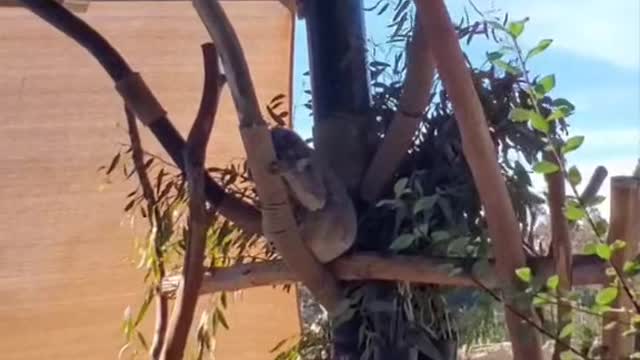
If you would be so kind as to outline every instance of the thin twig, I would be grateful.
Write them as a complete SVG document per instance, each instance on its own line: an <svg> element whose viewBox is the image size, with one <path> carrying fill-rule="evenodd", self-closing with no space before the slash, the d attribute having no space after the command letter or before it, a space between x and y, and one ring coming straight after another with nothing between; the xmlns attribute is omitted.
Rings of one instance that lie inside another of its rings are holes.
<svg viewBox="0 0 640 360"><path fill-rule="evenodd" d="M132 111L125 104L124 108L128 127L128 131L132 153L132 158L147 207L147 216L149 221L150 231L153 235L152 239L157 263L158 275L161 282L165 275L163 255L159 241L162 236L163 228L162 218L157 207L157 203L154 191L145 168L144 153L135 117ZM150 350L151 355L153 359L158 359L164 343L168 317L168 300L159 290L159 285L154 290L156 294L156 322L154 336Z"/></svg>
<svg viewBox="0 0 640 360"><path fill-rule="evenodd" d="M206 241L206 235L209 224L209 217L206 208L204 189L204 179L205 173L204 166L207 145L212 130L220 92L218 60L216 49L212 43L202 45L205 73L205 77L202 98L198 114L190 131L184 153L185 168L190 190L189 209L190 214L188 223L189 233L185 255L181 281L167 334L167 340L160 359L167 360L182 359L197 303L198 294L203 278Z"/></svg>
<svg viewBox="0 0 640 360"><path fill-rule="evenodd" d="M478 286L480 288L492 297L496 301L503 304L508 311L516 316L525 322L530 326L536 329L537 331L551 339L554 339L557 343L561 343L562 347L580 357L588 360L590 358L587 357L578 350L571 346L571 344L566 342L548 331L541 326L534 320L523 314L519 311L512 305L508 302L504 301L495 291L485 286L481 281L477 279L472 276L473 280ZM525 338L524 341L528 341Z"/></svg>

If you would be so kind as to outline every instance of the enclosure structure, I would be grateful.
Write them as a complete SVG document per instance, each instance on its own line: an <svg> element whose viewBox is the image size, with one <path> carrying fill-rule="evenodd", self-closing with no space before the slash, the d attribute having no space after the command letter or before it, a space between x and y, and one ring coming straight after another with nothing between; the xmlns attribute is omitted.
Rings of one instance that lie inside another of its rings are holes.
<svg viewBox="0 0 640 360"><path fill-rule="evenodd" d="M130 304L135 308L141 300L141 272L135 269L134 233L124 219L122 210L133 183L125 183L118 173L109 185L96 167L109 162L121 143L127 142L122 100L114 90L113 84L96 61L83 49L25 9L13 7L0 7L0 133L0 170L0 285L0 347L4 359L31 359L45 356L52 359L114 359L123 343L121 324L124 308ZM184 136L195 115L202 85L202 62L199 45L210 40L189 1L92 1L86 12L77 14L97 28L143 75ZM234 24L246 53L260 101L265 103L278 93L289 94L293 14L278 1L224 1L223 5ZM269 351L279 340L296 334L299 330L295 295L265 287L244 292L235 300L228 315L232 330L221 332L216 351L222 359L268 359ZM231 99L225 88L211 144L208 164L224 165L231 159L244 156ZM146 149L164 156L163 151L145 129L141 129Z"/></svg>

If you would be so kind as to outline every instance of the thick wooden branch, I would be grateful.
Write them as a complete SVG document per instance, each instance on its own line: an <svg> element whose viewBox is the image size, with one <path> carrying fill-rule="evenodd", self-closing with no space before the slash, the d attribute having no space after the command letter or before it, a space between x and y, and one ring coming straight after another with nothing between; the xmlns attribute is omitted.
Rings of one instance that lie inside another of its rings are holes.
<svg viewBox="0 0 640 360"><path fill-rule="evenodd" d="M412 142L430 98L430 92L434 76L435 66L432 54L426 36L425 29L418 16L415 21L414 33L407 52L407 66L403 88L399 103L399 108L392 121L389 129L368 168L361 186L361 197L368 202L375 202L384 187L392 177L394 172L406 154Z"/></svg>
<svg viewBox="0 0 640 360"><path fill-rule="evenodd" d="M166 335L166 342L159 359L168 360L177 360L182 359L196 308L199 290L201 286L204 272L203 264L205 259L206 237L209 226L209 216L206 209L204 189L204 167L207 147L217 110L221 83L217 52L214 44L208 43L202 46L204 65L204 83L200 107L190 131L184 153L184 159L190 195L189 202L189 217L188 224L189 236L187 241L182 274L182 279Z"/></svg>
<svg viewBox="0 0 640 360"><path fill-rule="evenodd" d="M133 76L134 72L122 56L111 46L107 40L81 19L77 17L54 0L21 0L22 4L36 15L74 40L92 54L113 80L116 84ZM262 233L261 224L261 215L254 206L226 193L227 192L208 175L205 178L205 189L208 201L224 216L248 233L257 234ZM183 153L185 142L165 113L155 119L151 119L148 127L179 168L184 171ZM153 95L150 91L140 99L125 99L126 103L135 111L136 100L145 103L154 102L148 97Z"/></svg>
<svg viewBox="0 0 640 360"><path fill-rule="evenodd" d="M215 0L193 0L194 6L211 37L219 49L231 92L239 117L241 135L247 155L247 160L253 176L262 207L262 215L263 232L266 238L273 242L286 263L310 290L322 305L329 311L336 309L342 295L336 280L333 276L314 256L302 241L289 201L285 185L279 175L270 170L277 161L269 129L261 115L257 99L246 61L236 34L219 2Z"/></svg>
<svg viewBox="0 0 640 360"><path fill-rule="evenodd" d="M640 241L640 194L640 179L635 177L621 176L611 178L610 219L610 225L607 242L611 244L619 239L626 242L625 248L616 252L611 259L611 265L621 274L625 262L633 259L637 254ZM607 312L604 317L603 324L602 342L606 349L606 359L627 359L634 351L634 336L623 335L628 328L626 324L630 323L629 312ZM615 308L623 307L627 310L638 312L638 299L636 294L629 290L629 278L623 286L619 286L619 295L611 306ZM609 286L610 281L605 281L602 285Z"/></svg>
<svg viewBox="0 0 640 360"><path fill-rule="evenodd" d="M558 294L562 299L566 299L571 290L572 284L572 267L571 263L572 257L572 249L569 231L569 225L564 213L564 208L566 199L564 175L560 170L545 176L548 188L548 202L550 218L551 246L555 271L559 278ZM571 304L561 299L557 305L556 311L559 331L572 321L571 316ZM557 341L554 348L553 357L554 360L560 360L561 354L570 348L566 345L571 343L571 334L563 339L565 341ZM555 152L546 152L544 156L547 161L554 163L561 169L563 166L563 159L557 157Z"/></svg>
<svg viewBox="0 0 640 360"><path fill-rule="evenodd" d="M387 256L370 253L360 253L342 257L328 265L338 279L353 281L373 280L406 281L418 284L428 284L465 287L478 287L471 275L492 288L498 287L494 268L487 272L473 274L467 270L453 275L451 269L473 263L479 259L441 258L427 258L419 256ZM235 291L254 287L282 285L299 281L298 277L280 260L242 264L207 272L200 291L201 295L224 291ZM606 280L605 270L608 265L596 256L584 255L573 256L572 276L576 286L596 284ZM555 273L554 260L550 256L540 258L530 258L526 261L537 277L545 279ZM169 276L162 282L162 291L167 294L175 293L180 281L180 276Z"/></svg>
<svg viewBox="0 0 640 360"><path fill-rule="evenodd" d="M586 186L583 191L580 195L580 201L584 204L588 204L592 202L597 195L605 180L608 175L608 172L606 168L602 166L598 166L595 170Z"/></svg>
<svg viewBox="0 0 640 360"><path fill-rule="evenodd" d="M421 20L426 27L427 37L434 56L439 75L450 98L461 135L464 155L469 165L487 217L489 234L492 240L499 280L507 291L520 286L515 276L516 269L525 266L526 260L520 237L520 231L505 183L499 168L484 112L472 82L471 73L466 63L454 28L443 0L416 0L416 6ZM539 335L536 330L521 321L519 317L511 311L505 311L505 317L511 340L514 358L518 360L522 359L541 360L542 356ZM508 309L515 308L522 315L530 319L535 319L530 304L519 304L511 297L506 299Z"/></svg>

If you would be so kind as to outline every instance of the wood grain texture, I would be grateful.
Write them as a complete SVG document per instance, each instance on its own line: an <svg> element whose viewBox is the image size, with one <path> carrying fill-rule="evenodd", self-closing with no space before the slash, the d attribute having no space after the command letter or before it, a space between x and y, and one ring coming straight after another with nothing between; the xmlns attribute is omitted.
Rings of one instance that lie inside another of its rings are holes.
<svg viewBox="0 0 640 360"><path fill-rule="evenodd" d="M0 344L4 359L114 359L121 344L120 324L123 309L141 299L141 275L134 269L133 232L122 216L125 195L131 187L117 179L105 189L98 191L104 177L96 172L97 166L107 163L117 148L117 143L127 141L122 103L108 77L88 53L27 11L17 8L2 8L0 12L0 137L0 262ZM185 134L196 114L202 83L202 65L199 45L209 39L190 3L101 3L92 3L90 12L82 16L114 44L153 89L180 131ZM237 30L246 52L261 104L265 104L276 94L289 92L292 26L291 13L277 1L225 2L225 8ZM232 331L221 333L217 345L219 359L269 359L269 350L279 340L299 330L295 297L266 287L244 292L241 299L232 304L228 316ZM208 156L208 164L222 165L234 157L243 157L236 116L228 91L224 89ZM164 154L146 130L142 127L143 143L149 150Z"/></svg>

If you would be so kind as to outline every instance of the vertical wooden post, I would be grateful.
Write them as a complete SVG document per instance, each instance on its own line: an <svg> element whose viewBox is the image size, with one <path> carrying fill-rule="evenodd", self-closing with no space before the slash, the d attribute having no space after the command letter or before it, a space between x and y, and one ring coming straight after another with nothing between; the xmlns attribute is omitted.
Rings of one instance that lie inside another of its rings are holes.
<svg viewBox="0 0 640 360"><path fill-rule="evenodd" d="M567 324L571 323L571 305L565 300L572 287L572 253L568 222L564 214L565 196L565 180L562 171L556 171L556 172L545 176L548 186L548 201L550 217L551 245L554 263L554 269L559 278L559 285L557 291L558 295L562 300L559 301L557 307L558 331L561 331ZM559 360L563 352L568 350L567 343L570 343L572 337L563 338L563 342L557 342L554 349L553 360ZM546 152L544 156L546 160L556 164L562 166L563 159L558 157L555 153Z"/></svg>
<svg viewBox="0 0 640 360"><path fill-rule="evenodd" d="M640 179L636 177L619 176L611 178L610 227L607 242L612 243L618 240L626 241L626 247L613 254L612 261L613 266L622 271L625 262L637 254L640 238ZM607 313L603 320L603 344L607 350L606 359L621 359L626 358L634 352L634 337L622 335L626 329L629 318L628 314L617 312L615 313ZM633 309L632 301L620 286L618 297L612 307L623 307L627 309Z"/></svg>
<svg viewBox="0 0 640 360"><path fill-rule="evenodd" d="M523 304L512 295L519 290L520 285L515 276L516 269L526 266L524 250L522 246L520 231L509 195L495 155L495 148L491 139L484 112L473 84L470 71L466 64L457 34L449 16L444 0L416 0L415 3L420 19L426 27L427 39L432 49L438 72L451 101L462 138L463 150L486 213L489 231L496 260L496 269L504 291L505 309L505 317L511 340L514 359L526 359L535 360L542 359L539 335L523 318L536 321L530 304Z"/></svg>

